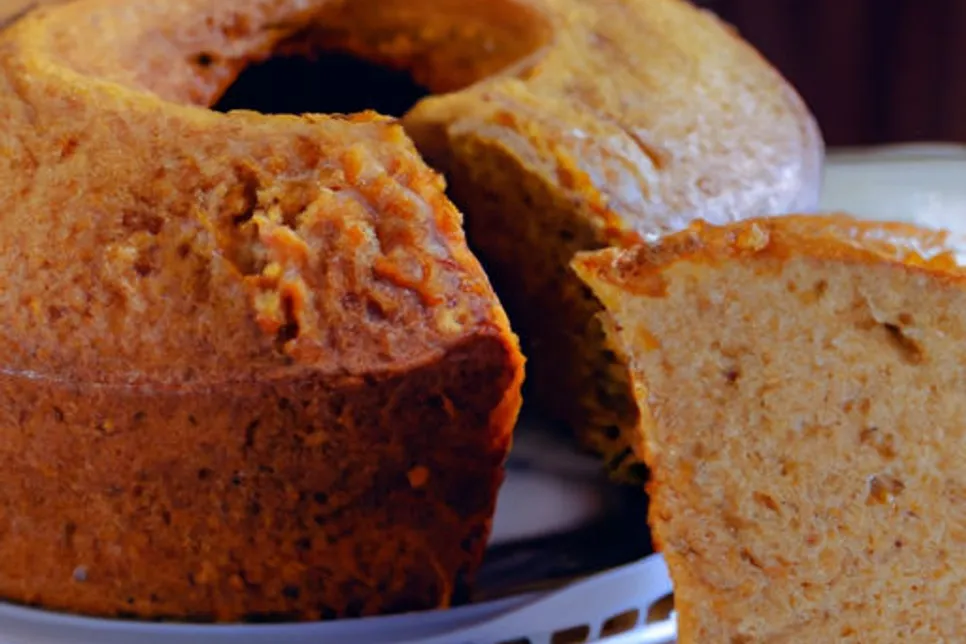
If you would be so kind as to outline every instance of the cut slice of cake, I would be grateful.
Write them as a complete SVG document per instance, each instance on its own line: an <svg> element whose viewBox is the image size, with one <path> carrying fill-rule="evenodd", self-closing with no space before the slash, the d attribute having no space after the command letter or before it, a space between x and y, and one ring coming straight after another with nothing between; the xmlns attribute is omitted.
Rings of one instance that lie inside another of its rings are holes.
<svg viewBox="0 0 966 644"><path fill-rule="evenodd" d="M960 641L966 631L966 343L966 272L959 266L950 235L899 224L861 222L843 215L759 219L722 227L695 225L654 245L584 254L575 261L576 270L604 304L610 340L628 357L641 412L642 454L652 471L650 523L674 578L681 643Z"/></svg>

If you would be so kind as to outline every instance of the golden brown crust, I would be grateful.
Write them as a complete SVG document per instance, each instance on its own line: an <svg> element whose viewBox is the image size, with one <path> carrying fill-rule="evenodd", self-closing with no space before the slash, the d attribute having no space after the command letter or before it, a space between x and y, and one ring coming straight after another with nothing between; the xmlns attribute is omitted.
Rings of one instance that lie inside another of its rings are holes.
<svg viewBox="0 0 966 644"><path fill-rule="evenodd" d="M425 99L405 119L419 146L430 143L434 128L450 142L438 152L445 157L464 136L501 142L526 162L527 171L545 179L574 201L608 244L682 228L698 213L705 220L724 223L743 211L759 215L814 207L823 146L815 122L798 96L760 56L714 16L679 0L624 0L606 3L587 3L576 0L532 0L517 3L543 18L531 21L531 48L518 64L463 91Z"/></svg>
<svg viewBox="0 0 966 644"><path fill-rule="evenodd" d="M514 417L506 413L519 407L517 372L502 337L472 339L414 368L333 379L318 375L186 390L100 386L0 375L4 440L0 455L6 483L0 498L0 594L8 601L92 615L210 621L326 619L442 607L465 594L484 551Z"/></svg>
<svg viewBox="0 0 966 644"><path fill-rule="evenodd" d="M966 271L961 264L962 241L948 231L927 229L907 223L867 221L842 213L815 215L787 215L779 217L755 218L723 226L716 226L697 220L686 229L666 236L655 242L628 249L611 248L596 252L579 254L573 263L581 276L596 283L607 283L632 293L660 296L664 286L660 281L660 273L674 262L714 262L754 255L786 259L793 255L855 262L878 263L887 262L921 269L959 279Z"/></svg>
<svg viewBox="0 0 966 644"><path fill-rule="evenodd" d="M423 163L398 124L370 113L349 117L218 114L205 108L248 61L266 55L326 3L266 1L133 3L113 0L85 0L28 14L0 36L0 224L0 268L8 278L0 300L0 333L4 483L0 497L0 595L5 599L91 614L229 620L260 618L308 619L444 606L471 580L482 555L520 398L523 359L487 278L465 245L460 214L444 196L442 178Z"/></svg>

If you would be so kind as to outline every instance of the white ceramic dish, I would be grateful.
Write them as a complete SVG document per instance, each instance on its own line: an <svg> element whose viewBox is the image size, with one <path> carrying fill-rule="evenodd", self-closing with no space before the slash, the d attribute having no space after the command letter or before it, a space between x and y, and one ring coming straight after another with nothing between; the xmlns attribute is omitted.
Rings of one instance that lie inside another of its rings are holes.
<svg viewBox="0 0 966 644"><path fill-rule="evenodd" d="M321 624L238 626L193 626L82 619L0 604L0 644L317 644L349 642L368 644L428 642L434 644L494 644L526 637L534 644L549 642L553 633L570 628L590 640L618 644L664 644L674 641L674 618L651 624L645 619L648 609L671 589L661 557L649 557L556 590L528 594L457 609L426 614ZM966 147L919 145L863 150L836 150L829 153L821 209L844 210L862 217L910 221L966 233ZM493 542L500 546L531 537L561 533L589 524L612 511L613 490L602 483L592 462L574 454L546 433L527 426L514 449L514 458L528 465L512 470L500 497ZM619 615L624 619L623 627L603 629L605 621ZM602 629L614 634L601 639Z"/></svg>
<svg viewBox="0 0 966 644"><path fill-rule="evenodd" d="M948 144L921 144L865 149L836 150L828 154L821 206L827 210L843 210L857 215L887 220L907 221L966 234L966 147Z"/></svg>

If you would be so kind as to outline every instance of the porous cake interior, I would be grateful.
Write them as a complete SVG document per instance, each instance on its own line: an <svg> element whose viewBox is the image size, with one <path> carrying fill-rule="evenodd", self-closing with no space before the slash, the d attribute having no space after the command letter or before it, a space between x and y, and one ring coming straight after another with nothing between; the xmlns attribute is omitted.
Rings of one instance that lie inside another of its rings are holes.
<svg viewBox="0 0 966 644"><path fill-rule="evenodd" d="M646 474L628 446L637 442L637 416L626 367L605 345L605 337L597 318L601 305L568 267L576 252L606 247L606 237L592 226L586 212L532 171L507 146L472 136L458 136L449 142L455 151L446 164L431 155L430 161L445 166L453 200L467 211L466 227L470 245L477 251L519 334L529 360L527 385L540 405L554 420L570 420L576 437L584 447L600 455L615 480L642 485Z"/></svg>
<svg viewBox="0 0 966 644"><path fill-rule="evenodd" d="M674 577L682 643L960 641L966 631L966 336L966 291L956 279L894 264L761 256L712 264L683 261L666 268L655 284L596 285L632 355L633 367L652 416L644 420L653 479L651 521Z"/></svg>

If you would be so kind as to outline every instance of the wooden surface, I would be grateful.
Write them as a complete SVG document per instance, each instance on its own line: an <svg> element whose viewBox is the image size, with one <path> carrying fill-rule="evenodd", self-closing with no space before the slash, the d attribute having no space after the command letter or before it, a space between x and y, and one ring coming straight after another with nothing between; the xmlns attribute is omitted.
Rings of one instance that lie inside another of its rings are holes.
<svg viewBox="0 0 966 644"><path fill-rule="evenodd" d="M796 85L817 116L829 145L849 145L918 140L949 140L966 142L966 0L696 0L731 22ZM61 0L0 0L0 21L33 4L65 1Z"/></svg>
<svg viewBox="0 0 966 644"><path fill-rule="evenodd" d="M896 141L941 140L966 141L966 0L698 0L730 22L790 79L814 110L830 145L877 143Z"/></svg>

